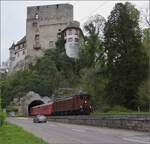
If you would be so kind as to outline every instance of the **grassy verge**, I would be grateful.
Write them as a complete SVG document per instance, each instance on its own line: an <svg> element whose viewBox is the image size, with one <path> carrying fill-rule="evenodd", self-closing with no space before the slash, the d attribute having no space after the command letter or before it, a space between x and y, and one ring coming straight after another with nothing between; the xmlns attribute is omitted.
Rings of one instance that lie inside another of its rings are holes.
<svg viewBox="0 0 150 144"><path fill-rule="evenodd" d="M1 127L0 128L0 144L48 144L42 140L43 139L38 138L31 134L25 131L21 128L11 124L5 124Z"/></svg>
<svg viewBox="0 0 150 144"><path fill-rule="evenodd" d="M91 112L91 115L98 116L107 116L120 115L150 115L150 113L148 112L117 112L113 111L104 113L96 111L95 110L92 114Z"/></svg>

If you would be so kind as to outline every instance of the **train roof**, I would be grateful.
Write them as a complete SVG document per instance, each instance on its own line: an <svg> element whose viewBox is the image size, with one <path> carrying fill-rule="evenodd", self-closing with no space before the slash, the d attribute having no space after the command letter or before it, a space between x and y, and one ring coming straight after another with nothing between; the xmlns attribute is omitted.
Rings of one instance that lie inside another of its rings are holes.
<svg viewBox="0 0 150 144"><path fill-rule="evenodd" d="M36 108L42 106L46 106L52 104L54 102L49 102L51 103L41 104L33 107L31 108Z"/></svg>
<svg viewBox="0 0 150 144"><path fill-rule="evenodd" d="M85 93L79 93L81 94L76 94L72 96L66 97L61 97L54 100L55 102L64 100L68 100L73 98L77 96L85 96L89 97L89 95Z"/></svg>

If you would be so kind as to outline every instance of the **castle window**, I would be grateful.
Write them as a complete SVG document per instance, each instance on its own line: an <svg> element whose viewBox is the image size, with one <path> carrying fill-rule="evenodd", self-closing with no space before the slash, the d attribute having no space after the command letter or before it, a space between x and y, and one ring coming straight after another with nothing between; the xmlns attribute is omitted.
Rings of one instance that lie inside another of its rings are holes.
<svg viewBox="0 0 150 144"><path fill-rule="evenodd" d="M75 38L75 42L78 42L80 40L77 38Z"/></svg>
<svg viewBox="0 0 150 144"><path fill-rule="evenodd" d="M53 45L53 41L49 41L49 47L53 48L51 47L55 46Z"/></svg>
<svg viewBox="0 0 150 144"><path fill-rule="evenodd" d="M58 29L59 33L61 30L62 29Z"/></svg>
<svg viewBox="0 0 150 144"><path fill-rule="evenodd" d="M33 24L33 27L37 27L37 22L33 22L32 26Z"/></svg>
<svg viewBox="0 0 150 144"><path fill-rule="evenodd" d="M56 7L57 8L60 6L57 4Z"/></svg>
<svg viewBox="0 0 150 144"><path fill-rule="evenodd" d="M38 20L39 16L36 12L35 17L36 20L37 18Z"/></svg>
<svg viewBox="0 0 150 144"><path fill-rule="evenodd" d="M57 33L57 38L61 38L61 33Z"/></svg>
<svg viewBox="0 0 150 144"><path fill-rule="evenodd" d="M37 6L37 10L39 10L39 8L41 7Z"/></svg>
<svg viewBox="0 0 150 144"><path fill-rule="evenodd" d="M66 36L66 32L64 32L64 36Z"/></svg>
<svg viewBox="0 0 150 144"><path fill-rule="evenodd" d="M35 37L35 41L39 41L39 34L36 34Z"/></svg>
<svg viewBox="0 0 150 144"><path fill-rule="evenodd" d="M22 54L23 56L25 53L25 51L23 51Z"/></svg>
<svg viewBox="0 0 150 144"><path fill-rule="evenodd" d="M70 28L69 31L68 35L72 35L72 30Z"/></svg>
<svg viewBox="0 0 150 144"><path fill-rule="evenodd" d="M72 42L73 40L73 38L68 38L68 42Z"/></svg>
<svg viewBox="0 0 150 144"><path fill-rule="evenodd" d="M78 30L76 28L75 32L75 35L78 35Z"/></svg>

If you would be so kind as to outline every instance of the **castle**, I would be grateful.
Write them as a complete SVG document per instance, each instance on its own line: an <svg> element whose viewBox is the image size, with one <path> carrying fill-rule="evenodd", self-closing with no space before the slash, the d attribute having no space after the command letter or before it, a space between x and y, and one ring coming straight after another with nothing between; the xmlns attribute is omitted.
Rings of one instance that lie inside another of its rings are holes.
<svg viewBox="0 0 150 144"><path fill-rule="evenodd" d="M79 45L81 40L80 36L82 35L83 36L82 30L80 28L80 23L76 21L73 21L73 6L70 4L56 4L58 5L53 5L37 6L27 7L26 31L26 35L17 42L12 44L12 45L9 49L10 55L9 60L10 62L9 66L9 70L10 72L28 68L28 67L31 62L33 65L36 61L36 59L42 57L46 49L55 48L55 43L60 33L63 33L64 37L66 41L65 46L67 56L71 57L72 58L78 58L79 49Z"/></svg>

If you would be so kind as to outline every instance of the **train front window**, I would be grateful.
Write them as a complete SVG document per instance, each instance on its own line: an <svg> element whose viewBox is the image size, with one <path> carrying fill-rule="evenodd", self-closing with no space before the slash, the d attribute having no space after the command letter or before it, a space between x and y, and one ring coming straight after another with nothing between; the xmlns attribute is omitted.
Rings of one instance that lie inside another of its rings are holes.
<svg viewBox="0 0 150 144"><path fill-rule="evenodd" d="M80 99L83 100L84 98L84 96L82 95L80 95Z"/></svg>

